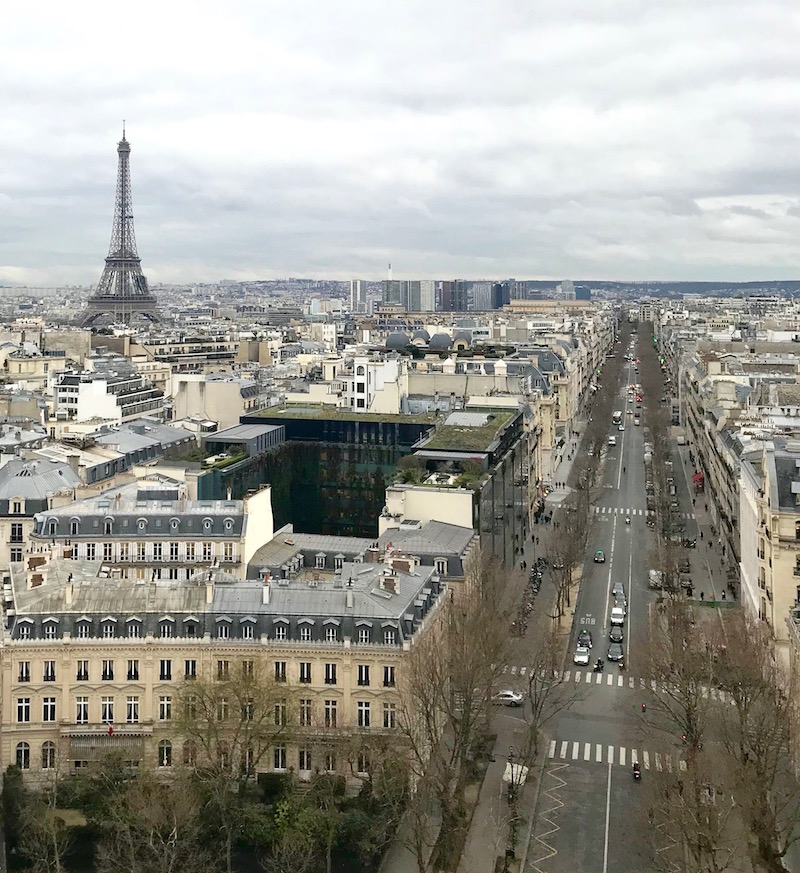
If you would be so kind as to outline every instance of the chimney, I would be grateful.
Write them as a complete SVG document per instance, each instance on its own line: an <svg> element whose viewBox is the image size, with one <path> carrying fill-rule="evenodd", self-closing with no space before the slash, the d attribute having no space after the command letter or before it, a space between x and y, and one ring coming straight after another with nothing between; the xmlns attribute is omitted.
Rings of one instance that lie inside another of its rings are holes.
<svg viewBox="0 0 800 873"><path fill-rule="evenodd" d="M67 456L67 461L70 467L77 476L80 472L79 468L80 454L72 453Z"/></svg>
<svg viewBox="0 0 800 873"><path fill-rule="evenodd" d="M383 586L385 589L393 594L397 594L397 580L396 576L387 576L383 581Z"/></svg>
<svg viewBox="0 0 800 873"><path fill-rule="evenodd" d="M270 581L268 576L263 579L262 596L262 605L269 605L270 601Z"/></svg>
<svg viewBox="0 0 800 873"><path fill-rule="evenodd" d="M206 604L213 604L214 586L213 581L209 579L206 584Z"/></svg>
<svg viewBox="0 0 800 873"><path fill-rule="evenodd" d="M65 588L65 606L71 606L73 602L73 597L74 589L73 584L70 580L67 584Z"/></svg>
<svg viewBox="0 0 800 873"><path fill-rule="evenodd" d="M354 609L354 597L353 590L349 587L346 591L346 607L349 611Z"/></svg>

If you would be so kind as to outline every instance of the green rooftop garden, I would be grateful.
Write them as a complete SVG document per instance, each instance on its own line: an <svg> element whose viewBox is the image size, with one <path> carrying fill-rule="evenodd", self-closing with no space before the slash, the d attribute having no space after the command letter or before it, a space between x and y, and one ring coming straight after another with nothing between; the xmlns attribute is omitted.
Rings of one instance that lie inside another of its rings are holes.
<svg viewBox="0 0 800 873"><path fill-rule="evenodd" d="M492 411L493 419L480 427L439 425L433 435L424 445L424 449L437 449L459 451L486 451L494 439L500 429L506 425L516 413L511 411Z"/></svg>
<svg viewBox="0 0 800 873"><path fill-rule="evenodd" d="M302 404L286 404L281 406L271 407L259 410L253 414L262 417L310 418L349 421L404 423L435 424L438 417L436 413L412 414L397 414L361 412L324 405Z"/></svg>

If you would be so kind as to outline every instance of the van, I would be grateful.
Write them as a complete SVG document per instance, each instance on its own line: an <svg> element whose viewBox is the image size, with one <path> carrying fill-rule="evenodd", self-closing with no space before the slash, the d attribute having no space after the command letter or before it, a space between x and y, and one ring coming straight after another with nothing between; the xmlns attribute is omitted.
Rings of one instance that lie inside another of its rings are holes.
<svg viewBox="0 0 800 873"><path fill-rule="evenodd" d="M625 617L624 610L618 607L613 607L611 611L611 617L610 621L611 625L624 625Z"/></svg>
<svg viewBox="0 0 800 873"><path fill-rule="evenodd" d="M638 415L634 417L634 424L635 426L639 426L640 424L640 418Z"/></svg>
<svg viewBox="0 0 800 873"><path fill-rule="evenodd" d="M608 437L608 445L611 446L616 446L616 437L612 435Z"/></svg>

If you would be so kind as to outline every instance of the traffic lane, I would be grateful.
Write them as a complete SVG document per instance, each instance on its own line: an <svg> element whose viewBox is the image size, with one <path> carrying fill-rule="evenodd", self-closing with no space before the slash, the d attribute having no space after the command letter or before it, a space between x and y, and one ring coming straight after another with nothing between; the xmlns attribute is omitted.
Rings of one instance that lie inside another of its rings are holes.
<svg viewBox="0 0 800 873"><path fill-rule="evenodd" d="M610 786L610 808L608 838L607 871L647 871L654 870L653 850L651 832L647 816L647 805L644 799L646 789L642 782L634 780L632 770L616 766L612 771ZM642 778L647 779L646 771Z"/></svg>
<svg viewBox="0 0 800 873"><path fill-rule="evenodd" d="M537 873L602 873L605 837L605 808L606 786L597 776L596 768L563 762L549 762L544 771L536 823L529 849L526 870Z"/></svg>

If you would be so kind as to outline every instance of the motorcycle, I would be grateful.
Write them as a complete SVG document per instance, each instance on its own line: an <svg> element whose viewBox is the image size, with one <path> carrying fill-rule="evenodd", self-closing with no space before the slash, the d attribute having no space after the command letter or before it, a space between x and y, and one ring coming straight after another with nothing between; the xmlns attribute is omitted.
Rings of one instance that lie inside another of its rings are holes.
<svg viewBox="0 0 800 873"><path fill-rule="evenodd" d="M593 672L598 673L603 672L604 668L604 662L602 659L598 659L594 667Z"/></svg>
<svg viewBox="0 0 800 873"><path fill-rule="evenodd" d="M633 763L633 777L635 781L641 779L641 771L638 762Z"/></svg>

